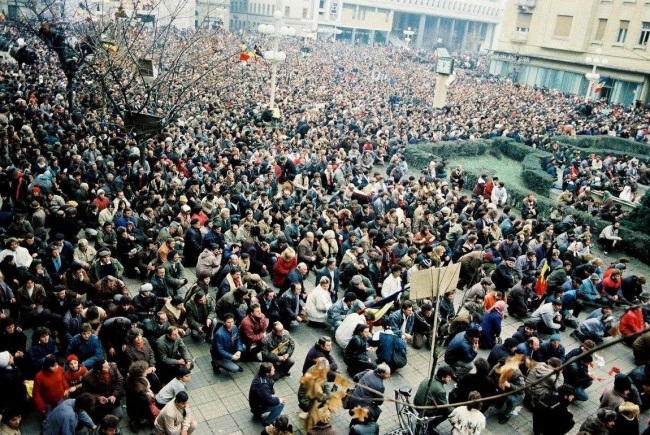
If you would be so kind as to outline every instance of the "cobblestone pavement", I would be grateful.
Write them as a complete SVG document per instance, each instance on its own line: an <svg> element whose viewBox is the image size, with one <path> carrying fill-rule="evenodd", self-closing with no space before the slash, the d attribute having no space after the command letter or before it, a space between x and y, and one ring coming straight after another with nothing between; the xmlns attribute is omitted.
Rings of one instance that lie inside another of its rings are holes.
<svg viewBox="0 0 650 435"><path fill-rule="evenodd" d="M263 428L262 422L253 420L247 401L249 387L260 363L249 362L243 363L244 371L240 373L215 375L211 369L209 347L204 343L196 343L187 338L186 343L196 363L188 388L191 410L198 423L196 434L231 434L258 435ZM284 412L294 425L295 434L306 434L302 427L303 422L298 416L299 410L297 401L300 373L307 351L326 330L301 325L290 331L297 344L293 358L297 361L289 376L275 382L276 395L287 399ZM576 433L581 423L597 409L601 392L614 381L607 373L614 366L626 373L634 368L631 349L620 343L599 353L605 360L605 366L593 368L595 373L603 381L597 381L588 389L589 401L579 402L569 408L577 423L572 433ZM424 349L418 350L408 347L408 364L385 382L387 396L393 397L394 390L403 385L409 385L416 389L420 381L427 375L430 364L430 351ZM502 425L497 422L494 409L490 408L486 414L488 424L484 434L532 434L532 414L522 407L519 415L511 418L507 424ZM394 403L386 402L379 420L381 435L399 427ZM347 435L350 416L343 410L332 418L332 424L340 435ZM39 430L36 414L24 418L23 434L36 434ZM502 338L510 337L521 323L515 319L507 318L504 322ZM569 335L570 329L562 334L562 342L568 351L576 347L579 343ZM126 282L132 294L136 294L140 283L127 278ZM333 351L339 364L344 366L341 349L334 345ZM450 426L446 421L437 428L441 434L450 433ZM133 434L128 426L128 417L121 422L123 434ZM650 412L640 416L641 428L645 428ZM186 269L189 281L193 282L194 272ZM463 294L458 291L456 305L460 304ZM316 279L311 271L307 281L312 282ZM487 357L488 351L479 351L479 356ZM587 317L584 312L579 318ZM143 429L139 433L149 433Z"/></svg>

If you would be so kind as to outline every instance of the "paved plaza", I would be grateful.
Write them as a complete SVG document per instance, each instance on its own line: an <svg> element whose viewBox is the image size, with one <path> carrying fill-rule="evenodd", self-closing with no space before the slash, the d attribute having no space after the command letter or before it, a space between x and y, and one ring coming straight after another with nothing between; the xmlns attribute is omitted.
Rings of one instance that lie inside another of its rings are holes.
<svg viewBox="0 0 650 435"><path fill-rule="evenodd" d="M188 388L192 413L198 422L197 434L233 434L258 435L263 427L262 423L254 420L248 406L248 389L260 363L247 362L242 364L244 371L240 373L215 375L211 369L209 345L186 339L186 343L196 363ZM293 357L296 362L289 377L281 379L275 383L276 394L287 400L284 413L288 415L294 426L295 434L306 434L302 427L303 421L298 416L299 411L297 396L302 365L307 352L321 334L328 334L327 330L300 325L290 331L296 342L296 350ZM596 411L602 391L614 381L608 372L614 366L627 373L634 367L631 349L621 343L598 353L606 360L603 367L594 367L595 374L603 380L597 381L587 390L591 399L586 402L578 402L569 408L574 415L576 425L571 433L576 433L580 425L588 416ZM386 396L394 398L394 390L403 385L409 385L416 389L420 381L426 377L428 372L430 351L426 349L416 350L408 346L408 364L386 381ZM513 416L506 425L499 424L492 408L487 411L487 427L484 434L532 434L532 414L522 406L519 416ZM381 435L399 427L394 403L386 402L382 407L383 411L379 420ZM350 418L345 409L332 418L332 424L340 435L347 435ZM514 333L521 322L510 317L504 320L501 337L505 339ZM33 415L25 420L23 427L25 435L38 433L37 417ZM578 346L578 342L569 335L570 329L562 334L562 343L568 351ZM333 352L339 365L345 371L341 349L334 343ZM134 296L140 283L133 280L125 279L129 288ZM446 421L437 428L441 434L450 433L450 426ZM128 426L128 417L121 422L124 435L133 433ZM641 428L645 428L650 413L640 415ZM186 268L186 273L193 283L194 272ZM456 307L461 303L462 292L457 292ZM479 350L479 356L487 357L489 351ZM313 283L315 276L310 272L308 282ZM588 311L580 315L581 320L585 318ZM448 392L452 389L452 385L447 385ZM149 433L142 429L139 433Z"/></svg>

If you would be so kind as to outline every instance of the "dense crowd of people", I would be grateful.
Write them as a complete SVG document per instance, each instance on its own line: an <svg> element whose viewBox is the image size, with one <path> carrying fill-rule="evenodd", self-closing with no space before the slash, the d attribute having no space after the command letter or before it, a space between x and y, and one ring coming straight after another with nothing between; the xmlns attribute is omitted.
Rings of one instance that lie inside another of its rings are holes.
<svg viewBox="0 0 650 435"><path fill-rule="evenodd" d="M261 363L249 390L250 409L268 435L293 431L273 382L291 373L296 342L289 331L310 326L324 330L303 363L299 405L309 434L335 434L330 419L345 391L337 380L345 371L357 384L344 401L351 414L350 434L378 434L385 379L406 365L408 352L444 341L444 362L433 380L423 379L413 399L416 406L438 405L490 397L534 384L505 398L438 410L423 409L431 432L447 419L456 433L479 434L485 426L487 408L495 407L499 423L507 423L521 403L532 409L535 434L563 434L578 426L584 434L639 434L639 412L650 407L650 333L645 332L650 314L650 292L644 291L645 276L627 274L627 258L608 265L592 251L596 237L571 215L571 206L612 223L596 238L610 252L625 246L617 231L623 212L610 196L638 203L638 185L647 179L646 161L590 155L557 144L552 137L559 134L606 134L643 141L648 115L642 104L626 107L596 103L588 115L576 109L581 97L522 85L485 74L485 69L460 70L444 109L432 109L434 74L407 51L315 41L311 57L304 57L292 46L286 71L280 77L276 111L259 102L267 96L266 65L262 59L242 66L233 58L227 85L218 94L210 76L188 94L186 108L140 149L120 118L88 82L77 83L75 107L67 107L64 77L47 49L30 39L42 61L32 65L5 64L0 74L0 227L4 235L0 261L0 367L2 434L18 434L22 417L40 418L45 435L69 434L83 428L114 434L125 415L132 429L153 428L157 434L190 434L198 426L188 405L193 358L185 343L189 340L209 346L215 375L243 372L242 363ZM507 136L550 153L544 170L561 177L563 192L551 217L541 217L533 194L516 211L509 205L505 184L496 177L480 177L476 186L467 186L463 168L438 159L417 177L411 173L403 151L412 143ZM608 337L624 335L639 367L630 374L619 373L601 399L599 411L576 423L568 405L586 399L593 379L591 350ZM436 300L411 300L409 288L414 272L460 263L459 285ZM226 52L253 35L214 34L211 50ZM513 337L502 339L502 321L507 314L523 322ZM560 333L570 327L582 346L566 351ZM181 50L186 32L169 31L169 51ZM588 189L607 191L602 202L594 203ZM334 342L343 349L343 361L336 361L331 352ZM151 113L166 113L165 102L156 101ZM145 88L136 84L130 95L136 99ZM439 336L432 336L435 317L440 321ZM488 359L477 358L479 348L490 351ZM188 67L179 76L190 79ZM563 363L588 352L565 367Z"/></svg>

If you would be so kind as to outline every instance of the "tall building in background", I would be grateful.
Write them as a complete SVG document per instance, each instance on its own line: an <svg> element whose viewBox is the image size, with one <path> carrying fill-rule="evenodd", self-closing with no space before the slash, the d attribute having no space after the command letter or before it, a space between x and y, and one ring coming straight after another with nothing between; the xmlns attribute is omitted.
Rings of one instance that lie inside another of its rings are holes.
<svg viewBox="0 0 650 435"><path fill-rule="evenodd" d="M286 24L296 28L300 37L330 37L333 31L341 33L335 38L358 44L387 44L406 46L404 30L414 32L409 47L433 49L440 43L453 52L476 52L480 49L492 49L495 41L503 10L502 0L290 0L286 0L280 6L284 14ZM231 0L231 31L256 29L259 24L272 22L272 14L277 4L275 0Z"/></svg>
<svg viewBox="0 0 650 435"><path fill-rule="evenodd" d="M342 31L341 38L359 43L390 43L394 45L406 45L404 31L414 31L409 47L433 49L440 44L453 52L474 53L482 49L487 50L492 48L501 20L503 9L501 0L345 0L342 13Z"/></svg>
<svg viewBox="0 0 650 435"><path fill-rule="evenodd" d="M508 0L504 13L502 30L490 64L490 73L509 77L518 82L557 89L561 91L586 95L588 88L590 93L611 103L629 104L637 100L648 102L650 63L648 43L650 37L650 1L640 0ZM592 72L595 57L601 60L597 69L598 79L593 84L584 74ZM602 65L602 59L606 59L606 65ZM591 63L585 62L589 56Z"/></svg>

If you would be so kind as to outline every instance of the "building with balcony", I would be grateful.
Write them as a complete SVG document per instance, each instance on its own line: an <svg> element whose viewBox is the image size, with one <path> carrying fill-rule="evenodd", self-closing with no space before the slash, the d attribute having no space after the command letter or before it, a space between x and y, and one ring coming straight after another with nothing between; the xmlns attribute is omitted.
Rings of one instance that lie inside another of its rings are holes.
<svg viewBox="0 0 650 435"><path fill-rule="evenodd" d="M650 36L650 0L509 0L504 11L502 28L490 64L490 73L509 77L518 82L557 89L564 92L586 95L588 90L601 89L594 97L616 104L630 104L636 100L649 101L650 57L648 43ZM597 70L598 80L588 79L584 74L592 72L595 57L598 61ZM608 62L603 66L602 58ZM585 61L589 57L592 62Z"/></svg>
<svg viewBox="0 0 650 435"><path fill-rule="evenodd" d="M391 43L397 45L404 45L405 31L415 32L409 45L416 48L433 49L440 43L452 52L476 52L481 49L491 49L496 40L503 11L502 0L344 0L341 28L343 32L340 39L345 39L358 43Z"/></svg>
<svg viewBox="0 0 650 435"><path fill-rule="evenodd" d="M296 28L298 37L313 38L328 34L327 30L335 28L340 25L340 13L343 0L257 0L230 0L230 31L244 30L255 32L259 24L273 24L273 10L282 10L284 17L284 25Z"/></svg>
<svg viewBox="0 0 650 435"><path fill-rule="evenodd" d="M275 0L232 0L230 29L234 31L239 29L254 30L260 23L270 23L275 6L284 12L286 24L297 28L299 36L312 37L328 37L335 31L341 34L335 38L361 44L391 44L405 46L404 31L414 31L410 45L416 48L434 49L439 41L452 51L475 52L481 48L490 49L495 40L503 9L501 0L298 0L279 2Z"/></svg>

